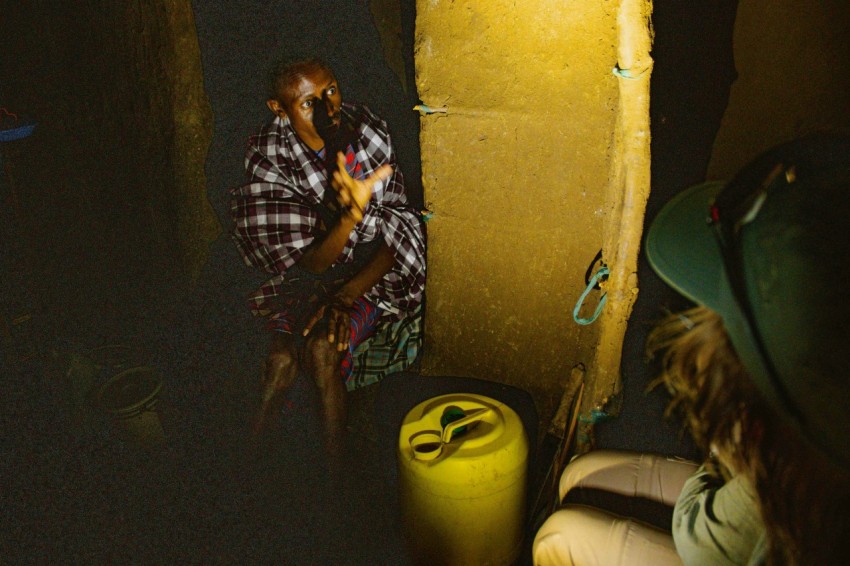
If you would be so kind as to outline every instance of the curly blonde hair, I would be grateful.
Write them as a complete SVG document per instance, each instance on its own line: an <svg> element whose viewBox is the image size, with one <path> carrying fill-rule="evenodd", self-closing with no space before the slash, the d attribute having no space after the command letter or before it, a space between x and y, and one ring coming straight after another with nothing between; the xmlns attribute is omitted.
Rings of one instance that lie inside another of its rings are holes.
<svg viewBox="0 0 850 566"><path fill-rule="evenodd" d="M715 457L709 460L709 468L717 475L727 479L732 475L741 475L749 481L758 495L762 520L767 532L770 548L768 559L773 564L826 564L843 563L850 554L850 474L837 466L812 447L765 402L742 366L725 330L720 316L706 307L697 307L664 319L651 333L647 342L648 354L661 356L661 374L654 384L663 383L673 396L667 412L680 414L699 447Z"/></svg>

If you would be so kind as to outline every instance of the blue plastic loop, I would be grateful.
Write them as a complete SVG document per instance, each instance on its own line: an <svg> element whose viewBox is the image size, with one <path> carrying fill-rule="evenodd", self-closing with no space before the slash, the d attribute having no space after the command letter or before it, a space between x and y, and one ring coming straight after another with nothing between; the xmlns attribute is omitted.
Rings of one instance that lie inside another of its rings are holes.
<svg viewBox="0 0 850 566"><path fill-rule="evenodd" d="M616 65L612 70L613 74L621 78L632 80L636 80L640 78L646 72L647 68L640 70L637 74L633 74L632 69L623 69Z"/></svg>
<svg viewBox="0 0 850 566"><path fill-rule="evenodd" d="M576 323L583 325L588 325L594 322L600 314L606 301L607 293L603 293L600 299L594 314L589 318L583 318L579 316L580 310L589 293L594 289L600 279L609 275L609 270L607 266L602 266L590 280L587 287L580 297L573 311L573 317Z"/></svg>
<svg viewBox="0 0 850 566"><path fill-rule="evenodd" d="M592 409L588 415L584 414L579 416L579 421L586 424L596 424L610 419L612 417L607 413L600 409Z"/></svg>
<svg viewBox="0 0 850 566"><path fill-rule="evenodd" d="M445 107L430 107L424 104L420 104L413 107L413 110L417 110L420 114L420 116L423 116L436 113L447 113L448 109Z"/></svg>
<svg viewBox="0 0 850 566"><path fill-rule="evenodd" d="M30 136L35 128L35 123L31 121L20 121L17 114L10 112L4 107L0 107L0 142L4 142L18 140Z"/></svg>

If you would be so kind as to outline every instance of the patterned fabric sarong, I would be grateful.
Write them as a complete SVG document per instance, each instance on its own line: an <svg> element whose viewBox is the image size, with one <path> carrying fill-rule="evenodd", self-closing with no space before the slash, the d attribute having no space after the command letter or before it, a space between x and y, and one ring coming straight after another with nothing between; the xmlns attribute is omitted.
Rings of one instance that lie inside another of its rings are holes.
<svg viewBox="0 0 850 566"><path fill-rule="evenodd" d="M410 315L397 321L384 319L380 321L372 337L361 343L352 353L354 364L351 374L344 381L349 391L380 381L384 376L407 369L416 359L422 344L422 306Z"/></svg>

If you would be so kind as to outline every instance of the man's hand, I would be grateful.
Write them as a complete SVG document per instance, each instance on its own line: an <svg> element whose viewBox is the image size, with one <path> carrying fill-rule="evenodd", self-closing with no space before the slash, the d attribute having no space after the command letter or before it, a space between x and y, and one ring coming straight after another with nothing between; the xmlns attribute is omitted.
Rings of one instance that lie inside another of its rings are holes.
<svg viewBox="0 0 850 566"><path fill-rule="evenodd" d="M355 298L349 296L341 289L333 298L330 303L320 307L307 324L303 332L304 337L308 335L316 324L328 313L328 331L327 338L330 343L337 342L337 351L342 352L348 348L350 339L350 321L351 311Z"/></svg>
<svg viewBox="0 0 850 566"><path fill-rule="evenodd" d="M389 247L383 244L364 268L350 280L337 290L332 299L327 303L321 306L306 325L302 335L307 336L318 322L328 313L328 341L332 343L337 342L337 351L343 351L348 348L350 339L350 326L351 310L355 301L366 293L385 275L391 270L395 258Z"/></svg>
<svg viewBox="0 0 850 566"><path fill-rule="evenodd" d="M392 166L386 164L375 170L371 176L364 180L357 180L351 177L346 169L345 155L340 151L337 155L337 170L333 173L332 186L337 192L338 201L351 214L355 221L359 222L363 217L363 212L371 197L374 184L379 181L389 178L393 172Z"/></svg>

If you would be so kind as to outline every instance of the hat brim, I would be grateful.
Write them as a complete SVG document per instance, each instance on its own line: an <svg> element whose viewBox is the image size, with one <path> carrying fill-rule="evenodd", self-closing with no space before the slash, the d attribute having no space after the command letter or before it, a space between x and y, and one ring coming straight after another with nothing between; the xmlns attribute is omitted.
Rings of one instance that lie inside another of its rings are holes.
<svg viewBox="0 0 850 566"><path fill-rule="evenodd" d="M686 189L669 201L657 215L648 231L645 247L648 261L657 274L669 285L692 301L721 312L726 294L725 272L719 246L708 223L709 208L714 198L724 187L724 182L707 182Z"/></svg>
<svg viewBox="0 0 850 566"><path fill-rule="evenodd" d="M756 339L735 297L727 278L720 246L708 222L710 207L713 200L725 186L725 182L708 182L685 189L664 206L648 230L645 248L649 263L660 277L674 289L694 302L715 311L722 319L725 330L742 363L767 400L781 406L769 376L769 369L759 352Z"/></svg>

